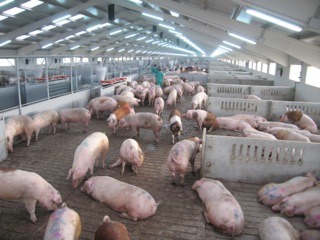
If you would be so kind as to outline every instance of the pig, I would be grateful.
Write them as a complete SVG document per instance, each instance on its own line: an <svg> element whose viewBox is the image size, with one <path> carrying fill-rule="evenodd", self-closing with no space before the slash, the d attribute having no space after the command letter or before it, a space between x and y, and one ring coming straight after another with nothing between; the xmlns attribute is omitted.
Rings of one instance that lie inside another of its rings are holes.
<svg viewBox="0 0 320 240"><path fill-rule="evenodd" d="M123 175L124 173L126 163L132 166L132 169L135 174L138 175L138 167L141 167L144 160L144 155L142 151L140 146L136 140L132 139L126 139L122 144L120 150L120 156L118 160L113 164L109 166L109 168L113 168L122 165L122 168L120 174Z"/></svg>
<svg viewBox="0 0 320 240"><path fill-rule="evenodd" d="M106 97L106 98L95 101L92 105L92 111L96 114L96 118L98 119L100 118L99 114L101 113L99 112L108 111L113 112L117 105L117 103L114 99L110 97Z"/></svg>
<svg viewBox="0 0 320 240"><path fill-rule="evenodd" d="M249 99L262 100L261 98L255 95L246 95L245 94L244 99Z"/></svg>
<svg viewBox="0 0 320 240"><path fill-rule="evenodd" d="M109 117L106 121L107 121L108 127L113 128L113 132L114 134L119 123L119 120L123 118L125 116L131 113L134 113L134 110L130 107L129 103L125 102L119 102L115 110Z"/></svg>
<svg viewBox="0 0 320 240"><path fill-rule="evenodd" d="M219 127L219 128L224 129L236 131L242 131L247 128L251 128L251 125L246 122L239 120L226 117L218 117L217 120Z"/></svg>
<svg viewBox="0 0 320 240"><path fill-rule="evenodd" d="M84 127L83 133L86 133L88 128L88 125L90 121L91 117L91 113L88 109L82 108L71 108L69 109L63 109L59 111L59 118L62 125L62 128L64 128L64 124L67 123L68 127L69 130L70 128L70 123L81 123L85 126Z"/></svg>
<svg viewBox="0 0 320 240"><path fill-rule="evenodd" d="M120 95L116 95L112 97L119 103L120 102L126 102L128 103L130 107L139 106L139 104L141 101L140 99L129 97Z"/></svg>
<svg viewBox="0 0 320 240"><path fill-rule="evenodd" d="M182 83L183 88L186 94L186 96L190 95L191 97L194 93L194 87L187 83Z"/></svg>
<svg viewBox="0 0 320 240"><path fill-rule="evenodd" d="M280 122L258 122L258 124L257 129L261 131L265 131L271 129L271 128L280 127L285 128L294 129L298 130L299 128L296 126L292 124L288 124Z"/></svg>
<svg viewBox="0 0 320 240"><path fill-rule="evenodd" d="M101 97L97 97L90 100L86 107L86 109L91 110L92 108L93 103L99 100L106 99L110 98L106 96L99 96Z"/></svg>
<svg viewBox="0 0 320 240"><path fill-rule="evenodd" d="M127 90L120 93L122 94L119 95L127 97L134 98L134 94L130 91Z"/></svg>
<svg viewBox="0 0 320 240"><path fill-rule="evenodd" d="M60 193L49 183L39 175L37 173L31 172L10 168L6 168L0 167L0 199L5 200L15 200L22 199L29 214L32 222L36 223L37 219L35 213L35 207L37 202L42 207L47 210L54 210L58 209L58 206L62 203L62 199Z"/></svg>
<svg viewBox="0 0 320 240"><path fill-rule="evenodd" d="M272 128L271 128L267 130L264 131L266 132L274 135L279 131L284 130L288 130L301 134L301 135L309 137L310 135L314 135L315 134L310 134L310 132L306 130L295 129L291 128L281 127L274 127Z"/></svg>
<svg viewBox="0 0 320 240"><path fill-rule="evenodd" d="M163 87L166 87L170 86L171 82L171 79L167 78L164 78L163 83Z"/></svg>
<svg viewBox="0 0 320 240"><path fill-rule="evenodd" d="M156 95L156 87L152 86L154 87L150 87L149 90L148 98L149 106L154 105L154 103Z"/></svg>
<svg viewBox="0 0 320 240"><path fill-rule="evenodd" d="M163 95L163 91L161 87L157 85L155 86L156 90L156 95L155 96L156 98L164 96Z"/></svg>
<svg viewBox="0 0 320 240"><path fill-rule="evenodd" d="M299 134L301 134L307 137L308 137L311 142L315 142L319 143L320 141L320 135L316 134L301 133ZM304 131L306 130L302 130L300 131Z"/></svg>
<svg viewBox="0 0 320 240"><path fill-rule="evenodd" d="M130 126L138 136L141 134L139 132L140 128L148 129L152 129L156 139L156 143L160 142L159 141L159 132L161 131L163 124L162 118L158 116L155 114L146 112L143 112L139 113L134 113L126 115L124 118L120 119L119 123L119 127L128 127Z"/></svg>
<svg viewBox="0 0 320 240"><path fill-rule="evenodd" d="M176 184L175 179L176 173L180 174L180 182L181 186L184 186L184 180L185 174L187 170L188 162L191 162L192 174L195 175L195 169L194 164L196 156L196 155L200 150L202 142L198 137L194 137L194 138L185 139L180 142L176 143L172 148L169 154L167 164L170 171L172 175L172 184L174 185Z"/></svg>
<svg viewBox="0 0 320 240"><path fill-rule="evenodd" d="M79 214L75 211L67 207L66 203L63 203L60 207L60 208L54 211L51 215L48 221L48 223L45 231L45 235L43 240L57 240L68 239L77 240L80 238L81 230L81 222Z"/></svg>
<svg viewBox="0 0 320 240"><path fill-rule="evenodd" d="M235 115L228 117L231 118L236 119L244 121L248 123L254 128L256 128L257 127L259 123L263 122L267 122L267 120L263 117L257 115L243 114L235 114Z"/></svg>
<svg viewBox="0 0 320 240"><path fill-rule="evenodd" d="M163 101L162 97L157 97L155 100L154 106L156 114L161 117L162 111L163 113L164 103L164 99Z"/></svg>
<svg viewBox="0 0 320 240"><path fill-rule="evenodd" d="M272 207L273 212L274 211L281 211L281 214L288 216L303 215L311 208L315 206L320 205L320 185L319 185L312 187L302 192L296 193L290 196L288 196L283 199L277 204Z"/></svg>
<svg viewBox="0 0 320 240"><path fill-rule="evenodd" d="M302 232L300 236L300 240L319 240L320 238L320 231L318 230L306 230Z"/></svg>
<svg viewBox="0 0 320 240"><path fill-rule="evenodd" d="M271 134L263 132L257 131L257 130L253 128L249 128L252 129L250 131L248 127L247 129L246 127L243 131L243 135L244 137L253 138L262 139L273 140L277 140L277 138Z"/></svg>
<svg viewBox="0 0 320 240"><path fill-rule="evenodd" d="M136 85L136 87L135 85L136 95L138 91L141 91L145 88L141 85Z"/></svg>
<svg viewBox="0 0 320 240"><path fill-rule="evenodd" d="M180 131L183 131L182 126L181 117L181 113L180 111L175 109L175 110L172 111L169 116L170 130L172 134L172 144L174 144L174 139L176 136L177 140L178 141L179 141L180 133Z"/></svg>
<svg viewBox="0 0 320 240"><path fill-rule="evenodd" d="M136 85L137 87L138 83L137 81L133 81L129 83L129 86L133 88L135 88Z"/></svg>
<svg viewBox="0 0 320 240"><path fill-rule="evenodd" d="M43 111L33 116L34 125L35 129L35 138L36 142L38 140L38 136L40 132L41 128L43 128L49 126L49 128L48 133L50 134L53 127L53 134L57 133L56 132L56 127L59 122L59 114L54 110L45 110L47 111Z"/></svg>
<svg viewBox="0 0 320 240"><path fill-rule="evenodd" d="M134 93L132 94L136 94L136 89L129 86L125 86L127 87L122 88L120 92L118 93L119 95L123 93L124 92L128 91Z"/></svg>
<svg viewBox="0 0 320 240"><path fill-rule="evenodd" d="M26 135L27 137L27 146L29 146L33 133L35 130L34 120L30 117L26 115L20 115L18 116L13 116L6 119L5 126L5 134L7 146L7 148L9 152L13 152L13 140L15 136L20 135Z"/></svg>
<svg viewBox="0 0 320 240"><path fill-rule="evenodd" d="M318 183L315 177L310 173L308 173L305 177L299 176L293 178L285 182L281 183L269 183L263 186L259 189L258 194L259 202L261 202L265 205L268 206L272 206L278 203L286 197L291 195L305 190L317 184Z"/></svg>
<svg viewBox="0 0 320 240"><path fill-rule="evenodd" d="M126 226L119 222L113 221L110 220L109 216L105 215L103 219L103 222L99 227L95 233L95 236L94 240L130 240L130 238Z"/></svg>
<svg viewBox="0 0 320 240"><path fill-rule="evenodd" d="M320 205L313 207L306 211L305 213L305 217L304 222L308 228L315 228L320 229Z"/></svg>
<svg viewBox="0 0 320 240"><path fill-rule="evenodd" d="M198 81L194 81L192 82L188 82L190 85L194 87L194 89L198 89L197 88L200 84L200 82Z"/></svg>
<svg viewBox="0 0 320 240"><path fill-rule="evenodd" d="M259 229L259 236L261 240L298 240L300 239L300 235L298 231L285 219L280 217L270 217L266 219L260 224Z"/></svg>
<svg viewBox="0 0 320 240"><path fill-rule="evenodd" d="M205 205L205 209L203 212L204 217L207 223L211 223L217 230L225 234L231 235L233 237L239 235L243 232L244 226L244 215L240 205L230 192L229 192L221 182L216 180L205 178L201 178L200 180L196 181L192 187L192 189L197 191L200 198Z"/></svg>
<svg viewBox="0 0 320 240"><path fill-rule="evenodd" d="M204 103L205 107L206 105L206 101L207 103L208 96L207 94L203 92L201 92L197 93L197 94L193 96L191 103L192 109L195 110L199 105L199 109L202 109L202 104Z"/></svg>
<svg viewBox="0 0 320 240"><path fill-rule="evenodd" d="M205 88L202 86L198 86L197 89L197 93L201 92L205 92Z"/></svg>
<svg viewBox="0 0 320 240"><path fill-rule="evenodd" d="M211 113L203 110L197 109L199 110L188 110L187 113L183 114L182 117L185 118L190 119L194 119L197 123L200 131L201 131L203 127L208 129L208 132L210 132L219 128L219 126L216 116Z"/></svg>
<svg viewBox="0 0 320 240"><path fill-rule="evenodd" d="M137 96L141 101L141 105L144 106L145 99L147 98L149 91L147 88L142 89L144 90L140 90L137 92Z"/></svg>
<svg viewBox="0 0 320 240"><path fill-rule="evenodd" d="M117 87L116 91L116 95L120 95L121 91L128 86L124 85L120 85L122 86Z"/></svg>
<svg viewBox="0 0 320 240"><path fill-rule="evenodd" d="M302 135L296 132L289 130L291 129L286 129L284 130L279 130L275 133L275 137L280 140L298 141L305 142L311 142L309 138Z"/></svg>
<svg viewBox="0 0 320 240"><path fill-rule="evenodd" d="M125 218L136 221L138 220L145 219L155 214L159 203L156 203L152 196L149 193L142 189L133 185L122 182L110 177L106 176L99 176L95 177L92 177L86 181L80 191L87 193L100 202L105 204L111 208L116 211L121 212L120 217Z"/></svg>
<svg viewBox="0 0 320 240"><path fill-rule="evenodd" d="M309 131L312 133L317 133L317 126L315 122L307 115L300 111L291 111L284 113L281 117L279 121L282 122L290 122L296 125L302 129L304 129Z"/></svg>
<svg viewBox="0 0 320 240"><path fill-rule="evenodd" d="M98 158L101 154L102 158L102 167L104 169L106 156L109 149L109 141L107 136L103 133L99 132L96 132L91 134L81 142L81 143L77 148L74 155L74 159L72 167L68 173L67 180L72 176L73 180L72 181L73 187L76 188L85 176L88 170L90 169L90 174L93 175L94 164L95 162L97 167L99 164Z"/></svg>
<svg viewBox="0 0 320 240"><path fill-rule="evenodd" d="M172 107L172 106L176 107L177 95L177 91L175 89L171 89L171 90L168 97L166 104L168 107Z"/></svg>
<svg viewBox="0 0 320 240"><path fill-rule="evenodd" d="M148 81L144 81L140 84L145 88L150 88L151 86L149 82Z"/></svg>

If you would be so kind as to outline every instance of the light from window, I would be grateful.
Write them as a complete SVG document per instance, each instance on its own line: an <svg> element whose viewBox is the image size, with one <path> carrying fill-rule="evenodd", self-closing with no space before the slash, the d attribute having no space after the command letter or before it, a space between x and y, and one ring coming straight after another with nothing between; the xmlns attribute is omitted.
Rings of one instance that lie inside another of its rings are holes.
<svg viewBox="0 0 320 240"><path fill-rule="evenodd" d="M312 66L308 66L307 70L306 79L306 84L313 86L318 87L320 88L320 69L318 68L316 68Z"/></svg>
<svg viewBox="0 0 320 240"><path fill-rule="evenodd" d="M276 71L276 63L270 63L269 68L269 74L271 75L275 75Z"/></svg>
<svg viewBox="0 0 320 240"><path fill-rule="evenodd" d="M0 59L0 66L15 66L15 60L13 59Z"/></svg>
<svg viewBox="0 0 320 240"><path fill-rule="evenodd" d="M253 61L252 69L256 70L257 64L254 62Z"/></svg>
<svg viewBox="0 0 320 240"><path fill-rule="evenodd" d="M63 58L62 61L64 63L70 63L71 62L70 58Z"/></svg>
<svg viewBox="0 0 320 240"><path fill-rule="evenodd" d="M44 65L45 63L45 58L37 58L36 61L37 65Z"/></svg>
<svg viewBox="0 0 320 240"><path fill-rule="evenodd" d="M262 65L262 72L267 73L268 69L268 65L264 63Z"/></svg>
<svg viewBox="0 0 320 240"><path fill-rule="evenodd" d="M89 62L89 58L86 58L86 57L82 59L82 62Z"/></svg>
<svg viewBox="0 0 320 240"><path fill-rule="evenodd" d="M261 71L262 64L263 63L259 62L257 64L257 71Z"/></svg>
<svg viewBox="0 0 320 240"><path fill-rule="evenodd" d="M290 68L289 79L297 82L300 82L301 69L301 65L290 65Z"/></svg>
<svg viewBox="0 0 320 240"><path fill-rule="evenodd" d="M249 69L252 69L253 62L251 61L249 61Z"/></svg>
<svg viewBox="0 0 320 240"><path fill-rule="evenodd" d="M79 57L74 57L73 59L74 63L78 63L81 62L81 58Z"/></svg>

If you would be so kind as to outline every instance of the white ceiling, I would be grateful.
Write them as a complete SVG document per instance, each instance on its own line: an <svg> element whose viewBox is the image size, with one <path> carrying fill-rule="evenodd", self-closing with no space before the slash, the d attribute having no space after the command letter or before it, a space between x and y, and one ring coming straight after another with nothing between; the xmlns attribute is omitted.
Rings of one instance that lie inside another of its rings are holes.
<svg viewBox="0 0 320 240"><path fill-rule="evenodd" d="M200 48L208 56L225 40L241 46L241 50L233 48L233 52L226 55L231 58L265 61L272 61L287 66L289 55L309 64L320 68L320 0L309 0L305 1L297 0L194 0L142 0L142 4L134 3L128 0L56 0L43 0L41 4L31 9L28 9L14 16L5 15L4 12L14 7L20 7L28 0L17 0L0 7L0 15L8 17L0 21L0 44L10 40L11 42L0 47L0 56L31 55L85 55L92 56L141 55L141 51L149 51L143 54L162 54L162 52L189 54L180 50L159 46L163 42L194 52L199 56L203 55L194 47L180 39L178 44L176 35L157 24L161 23L172 26ZM294 32L251 16L244 11L248 8L252 8L286 20L303 28L301 32ZM55 25L52 21L69 14L72 17L82 13L83 17L79 19L32 36L29 33L49 25ZM228 32L234 32L255 40L257 44L251 45L228 35ZM115 21L108 21L108 8L109 4L115 4ZM144 16L143 12L163 17L164 22ZM87 28L106 23L112 24L89 32ZM177 12L181 15L175 18L170 14L170 10ZM152 38L160 42L156 44L144 42ZM119 34L109 35L116 30L123 30ZM23 35L29 35L23 40L16 39ZM157 25L157 30L153 33L153 25ZM127 38L130 34L138 34L133 37ZM142 41L136 39L146 36ZM82 30L84 34L77 36ZM125 48L120 54L118 50ZM159 38L162 31L163 38ZM47 44L52 44L44 49Z"/></svg>

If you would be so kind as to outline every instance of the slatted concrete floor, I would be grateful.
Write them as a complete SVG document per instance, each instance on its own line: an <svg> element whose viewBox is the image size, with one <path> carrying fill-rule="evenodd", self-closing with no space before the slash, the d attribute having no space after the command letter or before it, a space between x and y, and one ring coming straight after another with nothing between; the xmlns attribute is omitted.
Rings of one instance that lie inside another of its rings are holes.
<svg viewBox="0 0 320 240"><path fill-rule="evenodd" d="M166 164L168 154L171 148L168 120L169 109L165 109L163 116L165 124L162 130L159 145L153 145L154 138L152 132L148 130L141 130L141 136L137 138L146 157L137 177L127 168L123 177L119 175L120 167L111 170L107 169L96 168L94 174L110 176L142 188L149 192L156 200L161 202L155 215L145 220L135 222L120 218L118 213L81 192L79 188L73 189L70 181L65 180L68 171L72 164L74 152L76 148L86 136L93 132L98 131L106 132L110 141L110 148L107 158L107 164L113 163L118 157L120 147L123 141L131 136L131 132L122 129L114 136L107 127L105 121L92 119L89 126L88 134L82 134L82 127L74 123L70 130L63 132L59 129L56 135L50 135L42 134L38 143L33 142L27 149L25 141L14 146L14 151L7 160L0 163L0 167L11 167L38 173L59 190L64 200L68 205L79 213L82 223L82 229L81 240L94 239L94 234L104 215L109 215L112 220L120 221L126 225L132 239L190 239L194 240L207 239L230 239L230 237L216 232L211 225L205 223L202 213L203 207L201 201L191 187L195 180L200 178L198 170L197 175L192 177L190 166L186 178L186 187L175 186L171 185L171 176ZM29 220L29 216L21 201L0 201L0 240L38 240L43 238L50 212L37 207L36 212L38 223L34 224ZM257 195L258 185L229 182L223 182L234 195L240 203L244 211L246 223L244 233L235 239L258 239L258 224L269 216L276 215L269 208L257 203ZM181 138L186 138L190 136L201 136L199 132L193 127L194 123L190 120L183 120L185 131ZM288 219L299 229L304 229L303 218L296 218ZM178 108L184 112L189 108L189 104L178 104ZM154 111L149 107L138 107L135 111ZM218 131L214 134L233 135L238 135L232 132ZM196 164L198 169L200 165L200 154L198 154ZM189 98L184 102L190 102Z"/></svg>

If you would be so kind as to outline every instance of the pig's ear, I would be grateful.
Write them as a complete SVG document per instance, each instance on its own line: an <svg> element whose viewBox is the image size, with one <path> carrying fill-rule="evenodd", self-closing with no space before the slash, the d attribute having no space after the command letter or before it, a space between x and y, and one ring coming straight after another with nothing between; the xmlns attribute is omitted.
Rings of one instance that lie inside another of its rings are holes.
<svg viewBox="0 0 320 240"><path fill-rule="evenodd" d="M60 204L61 202L61 196L59 192L52 191L54 192L51 193L52 197L52 201L56 203L56 204Z"/></svg>

